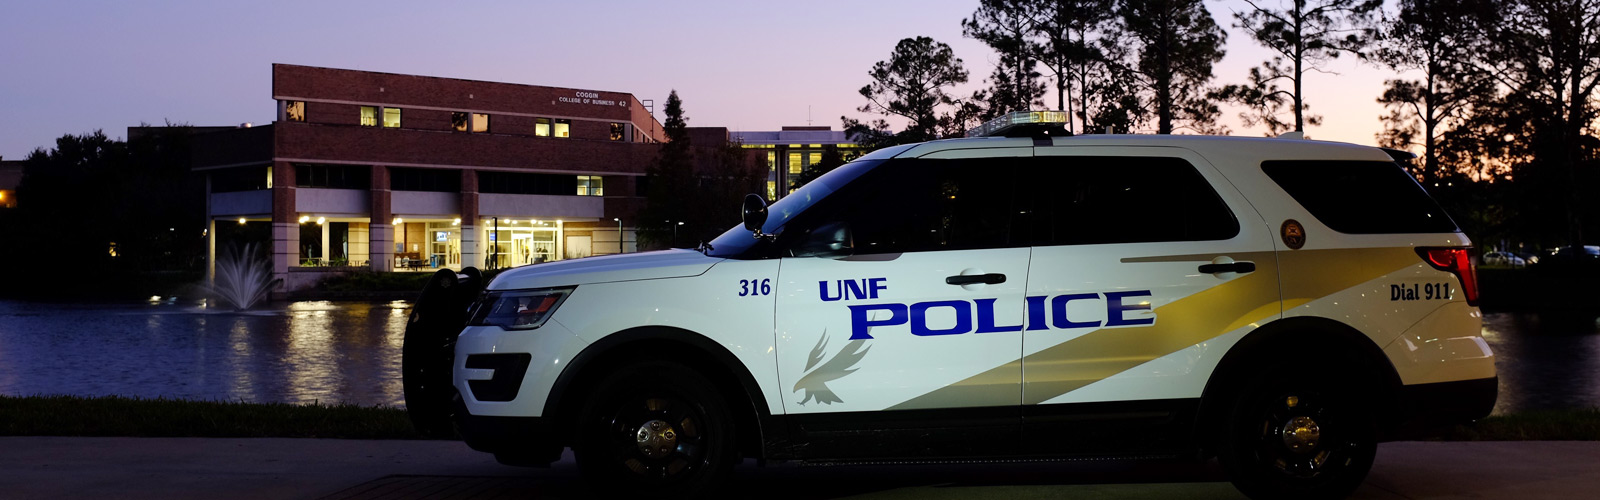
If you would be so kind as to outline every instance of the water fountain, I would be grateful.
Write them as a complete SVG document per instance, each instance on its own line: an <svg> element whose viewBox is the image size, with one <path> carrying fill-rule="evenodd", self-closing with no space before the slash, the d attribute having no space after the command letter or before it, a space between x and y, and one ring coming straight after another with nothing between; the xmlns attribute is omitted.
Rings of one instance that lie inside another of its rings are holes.
<svg viewBox="0 0 1600 500"><path fill-rule="evenodd" d="M246 244L242 247L231 245L217 261L215 266L216 272L214 281L207 285L208 290L223 301L232 305L235 311L247 310L266 297L281 280L273 277L271 262L263 256L259 255L254 244Z"/></svg>

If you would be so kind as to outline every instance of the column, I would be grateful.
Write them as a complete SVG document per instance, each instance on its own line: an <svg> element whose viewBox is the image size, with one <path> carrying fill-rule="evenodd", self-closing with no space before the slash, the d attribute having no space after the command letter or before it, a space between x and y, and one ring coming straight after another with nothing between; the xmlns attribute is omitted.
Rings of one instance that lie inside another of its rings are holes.
<svg viewBox="0 0 1600 500"><path fill-rule="evenodd" d="M298 216L296 208L296 183L295 170L292 164L285 162L274 162L272 170L273 174L271 235L272 239L272 260L274 277L280 280L276 292L287 292L288 268L298 264L299 239Z"/></svg>
<svg viewBox="0 0 1600 500"><path fill-rule="evenodd" d="M461 170L460 214L461 224L459 228L460 232L460 238L461 267L483 267L477 242L479 236L476 224L479 220L479 203L478 180L477 171L469 169Z"/></svg>
<svg viewBox="0 0 1600 500"><path fill-rule="evenodd" d="M378 272L393 271L394 251L394 230L391 203L390 180L388 168L380 165L373 165L371 169L369 240L369 257L371 269Z"/></svg>
<svg viewBox="0 0 1600 500"><path fill-rule="evenodd" d="M320 257L324 266L331 264L330 252L331 248L331 233L330 228L331 222L326 222L318 224L321 235Z"/></svg>
<svg viewBox="0 0 1600 500"><path fill-rule="evenodd" d="M217 237L216 231L217 227L216 221L210 216L208 208L207 219L207 238L206 271L206 282L214 285L215 282L216 247Z"/></svg>
<svg viewBox="0 0 1600 500"><path fill-rule="evenodd" d="M205 214L207 242L206 265L206 275L205 280L207 284L214 284L215 277L216 247L216 224L212 214L212 191L211 174L207 172L204 176L205 184Z"/></svg>

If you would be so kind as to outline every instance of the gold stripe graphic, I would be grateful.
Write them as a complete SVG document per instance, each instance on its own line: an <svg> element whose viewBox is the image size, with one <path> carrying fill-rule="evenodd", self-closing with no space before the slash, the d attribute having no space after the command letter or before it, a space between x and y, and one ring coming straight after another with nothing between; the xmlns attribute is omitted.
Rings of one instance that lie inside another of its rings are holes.
<svg viewBox="0 0 1600 500"><path fill-rule="evenodd" d="M1283 300L1297 306L1421 262L1410 248L1279 251L1276 264L1271 253L1236 254L1239 260L1255 261L1258 270L1154 309L1158 322L1148 327L1100 329L887 408L891 410L972 406L976 400L1000 406L1015 401L996 388L1004 381L1015 380L1017 371L1024 370L1023 404L1038 404L1153 360L1250 324L1279 317L1285 304L1279 298L1278 268L1284 268Z"/></svg>

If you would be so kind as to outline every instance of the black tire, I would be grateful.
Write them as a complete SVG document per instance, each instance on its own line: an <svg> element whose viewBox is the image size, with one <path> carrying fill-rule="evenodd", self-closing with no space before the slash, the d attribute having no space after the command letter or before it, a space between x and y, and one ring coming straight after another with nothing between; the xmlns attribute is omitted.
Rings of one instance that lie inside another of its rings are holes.
<svg viewBox="0 0 1600 500"><path fill-rule="evenodd" d="M578 442L574 449L581 473L597 490L614 494L646 494L653 498L686 498L707 496L720 486L738 459L734 421L725 398L707 378L684 365L666 361L649 361L626 365L597 384L577 423Z"/></svg>
<svg viewBox="0 0 1600 500"><path fill-rule="evenodd" d="M1310 362L1279 362L1244 379L1230 406L1231 410L1223 425L1218 457L1236 488L1255 500L1288 498L1299 499L1334 499L1347 497L1363 482L1373 463L1377 442L1373 411L1360 391L1377 391L1372 378L1359 376L1359 364L1322 361Z"/></svg>

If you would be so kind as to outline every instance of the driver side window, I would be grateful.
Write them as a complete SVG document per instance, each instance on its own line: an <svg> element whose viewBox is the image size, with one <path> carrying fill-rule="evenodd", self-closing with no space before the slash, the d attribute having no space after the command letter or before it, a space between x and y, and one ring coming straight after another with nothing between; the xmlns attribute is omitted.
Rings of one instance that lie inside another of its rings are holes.
<svg viewBox="0 0 1600 500"><path fill-rule="evenodd" d="M819 229L841 221L851 234L852 253L857 255L1027 246L1028 242L1012 235L1012 228L1016 225L1020 203L1016 200L1018 177L1023 157L949 160L892 160L853 182L826 202L805 227Z"/></svg>

